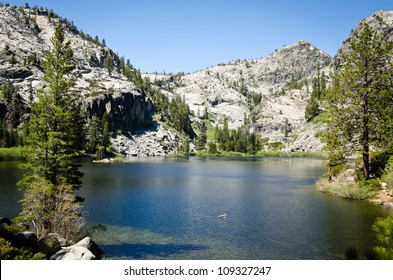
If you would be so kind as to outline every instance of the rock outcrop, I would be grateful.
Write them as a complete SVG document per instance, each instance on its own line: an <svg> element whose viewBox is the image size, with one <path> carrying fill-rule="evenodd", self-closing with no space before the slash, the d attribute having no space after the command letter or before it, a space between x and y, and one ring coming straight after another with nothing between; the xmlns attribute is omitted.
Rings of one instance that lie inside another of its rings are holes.
<svg viewBox="0 0 393 280"><path fill-rule="evenodd" d="M76 27L66 23L62 23L65 27L65 39L70 41L73 52L73 60L75 67L73 72L76 82L72 90L81 95L83 105L85 106L87 120L93 116L102 117L103 113L108 113L111 128L116 134L119 130L123 133L132 132L137 129L146 128L149 135L149 128L159 125L151 120L155 110L154 104L145 94L124 76L120 72L120 63L119 59L112 50L77 31ZM55 16L49 16L49 11L43 10L17 9L0 5L0 58L0 86L10 80L18 89L18 93L27 104L36 100L36 92L47 85L42 81L43 73L40 63L44 58L45 54L50 48L50 39L54 33L54 28L60 20ZM155 150L143 151L143 154L163 154L161 150L171 151L172 148L151 146L147 146ZM116 146L117 141L113 141L115 150L122 150L126 154L135 154L132 139L123 139L128 142L126 146L131 148L129 152ZM104 59L109 56L113 61L114 70L110 72L104 68ZM4 118L7 111L7 102L0 101L0 117ZM163 126L160 131L172 133Z"/></svg>
<svg viewBox="0 0 393 280"><path fill-rule="evenodd" d="M97 246L97 244L92 241L90 237L86 237L74 245L68 247L64 247L60 250L50 257L50 260L98 260L102 258L103 254L102 250Z"/></svg>
<svg viewBox="0 0 393 280"><path fill-rule="evenodd" d="M94 241L90 237L86 237L74 245L66 247L66 240L59 235L54 233L51 233L44 237L38 240L37 235L33 232L28 231L26 227L22 225L16 225L9 219L4 217L0 217L0 238L4 239L16 248L23 248L35 253L42 253L47 259L56 260L99 260L103 258L104 253Z"/></svg>
<svg viewBox="0 0 393 280"><path fill-rule="evenodd" d="M130 92L120 92L112 94L103 94L93 97L89 97L85 99L86 110L89 118L95 115L100 118L106 113L108 113L110 125L115 131L120 130L125 131L143 126L150 126L154 112L154 106L150 99L145 96L139 89L135 88Z"/></svg>
<svg viewBox="0 0 393 280"><path fill-rule="evenodd" d="M119 135L112 139L115 151L121 154L131 157L161 156L165 156L176 151L177 147L183 143L183 137L173 130L164 128L163 124L155 124L151 129L147 130L146 129L133 131L132 135L127 136L123 135Z"/></svg>
<svg viewBox="0 0 393 280"><path fill-rule="evenodd" d="M340 48L335 58L336 59L340 58L340 52L344 52L348 51L349 47L349 38L353 37L354 33L359 31L363 28L362 26L365 22L372 28L377 31L380 35L385 36L391 40L393 40L393 10L382 10L375 13L371 16L366 18L359 22L356 26L351 32L348 37ZM381 24L381 20L383 21Z"/></svg>
<svg viewBox="0 0 393 280"><path fill-rule="evenodd" d="M39 240L37 246L39 251L43 252L46 256L48 258L49 258L57 252L61 250L62 248L63 247L67 245L66 240L59 235L57 234L51 233Z"/></svg>

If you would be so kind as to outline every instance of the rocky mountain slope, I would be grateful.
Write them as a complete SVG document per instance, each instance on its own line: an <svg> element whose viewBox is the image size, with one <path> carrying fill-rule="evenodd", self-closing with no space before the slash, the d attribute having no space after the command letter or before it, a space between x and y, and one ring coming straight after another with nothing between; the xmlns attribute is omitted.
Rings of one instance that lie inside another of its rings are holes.
<svg viewBox="0 0 393 280"><path fill-rule="evenodd" d="M348 43L349 39L353 36L354 32L359 32L362 28L362 24L366 23L375 30L377 30L380 35L385 36L390 40L393 40L393 11L389 10L382 10L375 13L371 16L360 21L356 26L351 32L347 40L344 41L337 54L335 57L336 59L339 55L340 51L344 52L348 50ZM384 22L381 24L381 20Z"/></svg>
<svg viewBox="0 0 393 280"><path fill-rule="evenodd" d="M66 39L70 41L74 53L74 57L76 84L73 90L81 94L86 113L87 120L95 115L101 118L106 111L109 116L109 121L113 130L134 135L121 135L117 136L128 142L148 143L152 141L168 148L166 149L158 149L153 145L142 145L139 152L125 150L115 144L114 149L127 155L164 155L173 151L176 145L182 138L178 133L151 121L155 111L154 104L146 95L123 75L119 71L119 59L113 51L89 36L78 31L74 25L46 10L17 9L0 5L0 86L10 80L18 90L18 94L22 97L24 107L30 107L30 102L34 102L37 90L46 87L42 81L43 73L40 63L50 48L50 39L53 35L55 26L60 20L65 27ZM7 109L6 102L0 98L0 117L4 119ZM104 68L106 58L110 58L114 70L110 72ZM139 127L145 127L147 131L152 130L151 134L140 133ZM154 138L154 131L159 131L159 138ZM118 143L114 137L114 143Z"/></svg>
<svg viewBox="0 0 393 280"><path fill-rule="evenodd" d="M212 127L222 123L223 118L227 118L230 128L237 128L247 123L250 129L271 142L282 142L287 150L319 151L321 147L319 140L315 137L315 128L305 122L304 113L311 90L312 79L317 75L318 71L328 74L331 57L306 41L300 41L292 45L284 47L264 58L256 60L232 61L227 64L215 66L202 71L178 77L158 75L147 75L153 81L162 81L164 85L170 84L173 89L171 94L183 96L197 120L207 109Z"/></svg>
<svg viewBox="0 0 393 280"><path fill-rule="evenodd" d="M246 124L249 130L257 132L263 140L273 144L278 142L286 151L321 151L322 144L316 135L318 131L323 130L323 124L312 122L307 122L305 118L305 110L312 91L312 82L318 75L324 75L328 84L334 60L338 58L337 54L334 59L308 42L300 41L294 44L277 50L265 58L251 60L233 61L190 74L178 76L148 74L149 78L164 89L170 89L169 95L182 95L194 113L196 122L201 122L200 118L207 109L212 126L221 125L224 118L228 118L229 128L237 128ZM361 28L362 22L366 22L384 36L393 39L393 11L386 11L382 10L365 19L358 24L349 36ZM348 50L347 39L340 49L344 52ZM382 26L378 23L382 18L383 22Z"/></svg>
<svg viewBox="0 0 393 280"><path fill-rule="evenodd" d="M222 125L226 119L230 128L244 127L250 131L255 132L267 143L276 144L288 151L321 151L322 144L315 135L317 131L324 128L317 124L305 121L305 108L311 95L313 79L323 73L326 77L332 69L332 58L308 42L300 41L291 45L282 47L266 57L259 59L232 61L190 74L162 75L158 74L142 74L150 79L153 88L158 89L170 99L180 95L188 105L192 113L190 117L198 134L199 125L209 119L210 128ZM36 91L45 86L42 81L43 71L39 64L49 48L55 25L60 20L66 28L66 38L71 41L74 52L75 74L77 80L74 90L82 94L88 120L94 115L100 117L107 111L113 131L123 131L112 140L115 150L128 156L165 155L174 151L185 139L180 133L159 122L153 121L156 108L152 100L139 88L122 74L119 57L111 50L101 43L80 31L72 24L46 10L33 10L0 6L0 86L10 80L18 88L18 92L23 98L25 107L35 100ZM377 26L378 19L382 18L386 23L380 31L393 39L393 11L381 11L364 20L373 27ZM0 100L0 117L3 118L7 109L6 103ZM108 57L112 62L113 69L104 69ZM346 51L347 46L345 41L341 50ZM355 29L360 28L360 23Z"/></svg>

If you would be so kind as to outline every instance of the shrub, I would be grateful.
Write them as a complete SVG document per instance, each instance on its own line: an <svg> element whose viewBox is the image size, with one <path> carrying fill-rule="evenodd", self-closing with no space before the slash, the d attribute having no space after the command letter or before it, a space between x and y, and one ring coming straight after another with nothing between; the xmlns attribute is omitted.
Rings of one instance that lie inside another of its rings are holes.
<svg viewBox="0 0 393 280"><path fill-rule="evenodd" d="M23 248L25 247L20 248L14 247L12 243L4 238L0 238L0 259L3 260L41 260L45 259L45 255L41 252L35 252L30 248Z"/></svg>
<svg viewBox="0 0 393 280"><path fill-rule="evenodd" d="M28 147L11 147L9 148L0 148L0 161L11 160L20 160L25 158L26 153L28 149Z"/></svg>
<svg viewBox="0 0 393 280"><path fill-rule="evenodd" d="M391 187L393 186L393 156L391 157L390 157L386 165L384 170L384 174L382 175L381 179L385 182Z"/></svg>
<svg viewBox="0 0 393 280"><path fill-rule="evenodd" d="M281 142L273 142L268 144L268 148L269 150L278 151L283 149L285 145Z"/></svg>
<svg viewBox="0 0 393 280"><path fill-rule="evenodd" d="M384 151L373 154L370 160L370 174L374 174L375 176L379 178L383 175L385 167L386 167L390 159L391 153L390 149L386 151ZM390 171L389 172L393 171L393 162L391 162L390 165L389 169Z"/></svg>
<svg viewBox="0 0 393 280"><path fill-rule="evenodd" d="M346 182L338 180L332 181L327 178L323 178L318 181L316 185L316 189L320 191L325 192L338 197L358 200L362 200L369 199L374 197L378 194L379 184L378 180L374 179L374 180L361 181L354 184L355 183L350 184Z"/></svg>

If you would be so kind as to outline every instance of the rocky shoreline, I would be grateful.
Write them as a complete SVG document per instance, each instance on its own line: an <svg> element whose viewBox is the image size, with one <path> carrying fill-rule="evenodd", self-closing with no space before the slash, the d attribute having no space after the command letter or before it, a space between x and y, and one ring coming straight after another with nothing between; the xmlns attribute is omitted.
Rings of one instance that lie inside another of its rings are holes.
<svg viewBox="0 0 393 280"><path fill-rule="evenodd" d="M151 156L155 157L160 156L164 156L175 153L178 146L183 144L184 138L180 134L169 128L165 128L163 124L156 123L151 129L143 129L132 131L131 135L118 135L114 138L111 139L112 147L115 152L128 157L147 157Z"/></svg>
<svg viewBox="0 0 393 280"><path fill-rule="evenodd" d="M29 231L29 226L24 224L15 224L8 218L4 217L0 217L0 238L1 251L1 259L24 259L30 256L34 259L63 260L99 260L103 258L104 253L94 241L90 237L86 237L74 244L68 244L66 240L56 233L51 233L40 239L38 239L36 233Z"/></svg>
<svg viewBox="0 0 393 280"><path fill-rule="evenodd" d="M365 189L358 186L356 176L356 171L353 169L347 169L347 170L329 179L327 178L322 178L317 182L315 187L319 191L324 192L337 197L358 200L364 200L380 205L391 207L393 207L393 190L388 187L387 183L381 181L380 184L379 189L374 188L372 189Z"/></svg>
<svg viewBox="0 0 393 280"><path fill-rule="evenodd" d="M390 190L385 187L386 188L382 187L381 188L378 195L374 198L369 200L370 202L375 203L379 205L387 206L389 207L393 207L393 189L391 190Z"/></svg>

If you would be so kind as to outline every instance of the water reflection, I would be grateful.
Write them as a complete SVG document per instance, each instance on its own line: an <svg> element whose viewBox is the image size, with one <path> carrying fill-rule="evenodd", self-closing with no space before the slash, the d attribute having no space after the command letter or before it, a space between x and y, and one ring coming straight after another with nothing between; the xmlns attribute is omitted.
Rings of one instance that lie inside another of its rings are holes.
<svg viewBox="0 0 393 280"><path fill-rule="evenodd" d="M351 246L361 250L374 246L375 239L371 227L377 217L387 215L388 209L372 204L335 198L315 191L312 184L326 171L325 161L317 159L256 158L238 159L208 159L203 158L156 159L135 159L123 164L102 164L83 163L83 186L78 194L86 198L84 207L88 214L88 220L91 225L105 224L108 231L95 233L94 238L104 249L108 258L177 259L331 259L342 258L345 250ZM0 166L0 175L15 172L14 182L19 175L14 166L5 168ZM0 185L4 193L10 192L11 180ZM218 219L218 214L229 214L225 220ZM2 198L1 206L7 202Z"/></svg>

